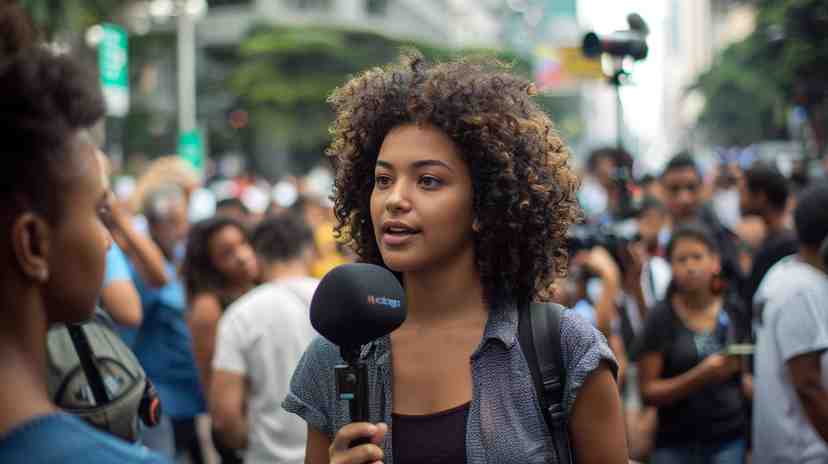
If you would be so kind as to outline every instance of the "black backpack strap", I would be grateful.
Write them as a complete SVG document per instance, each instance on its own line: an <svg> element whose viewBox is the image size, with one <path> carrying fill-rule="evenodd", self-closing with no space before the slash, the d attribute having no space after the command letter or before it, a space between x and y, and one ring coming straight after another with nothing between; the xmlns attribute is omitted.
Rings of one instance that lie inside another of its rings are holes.
<svg viewBox="0 0 828 464"><path fill-rule="evenodd" d="M70 324L66 326L80 363L82 369L89 385L95 402L95 406L99 406L107 404L110 400L105 383L94 357L94 352L82 325L78 324Z"/></svg>
<svg viewBox="0 0 828 464"><path fill-rule="evenodd" d="M560 326L561 312L565 309L558 304L540 303L533 303L528 306L528 310L519 311L518 336L528 363L542 411L553 440L558 463L569 464L574 463L569 437L567 415L563 398L566 381L566 371L561 353Z"/></svg>

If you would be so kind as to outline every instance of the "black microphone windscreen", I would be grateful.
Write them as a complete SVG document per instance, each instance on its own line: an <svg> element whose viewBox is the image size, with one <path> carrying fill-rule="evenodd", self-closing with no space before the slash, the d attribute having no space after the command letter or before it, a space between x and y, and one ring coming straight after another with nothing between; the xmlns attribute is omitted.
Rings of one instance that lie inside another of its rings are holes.
<svg viewBox="0 0 828 464"><path fill-rule="evenodd" d="M311 302L310 314L312 326L324 337L333 343L341 347L355 348L368 343L391 332L401 325L407 314L404 291L396 277L388 270L380 266L362 263L352 263L338 266L326 274L318 285Z"/></svg>

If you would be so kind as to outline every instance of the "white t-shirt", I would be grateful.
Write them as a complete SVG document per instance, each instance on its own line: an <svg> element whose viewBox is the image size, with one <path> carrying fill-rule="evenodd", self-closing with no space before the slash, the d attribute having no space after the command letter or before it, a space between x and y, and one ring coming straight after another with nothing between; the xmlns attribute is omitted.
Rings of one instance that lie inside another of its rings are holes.
<svg viewBox="0 0 828 464"><path fill-rule="evenodd" d="M248 419L248 447L245 453L245 463L304 463L307 425L301 418L282 409L281 404L289 390L289 383L295 367L309 344L317 335L310 323L309 306L319 280L308 278L296 278L260 285L230 306L220 320L212 368L244 375L248 381L247 415Z"/></svg>
<svg viewBox="0 0 828 464"><path fill-rule="evenodd" d="M641 275L640 284L642 288L644 300L647 308L652 308L659 302L665 298L672 276L672 271L670 263L660 256L651 256L644 264Z"/></svg>
<svg viewBox="0 0 828 464"><path fill-rule="evenodd" d="M757 343L755 357L753 436L753 460L754 464L787 463L807 464L828 462L828 448L808 419L792 383L786 363L793 358L806 353L821 352L821 372L824 385L828 385L828 358L825 354L828 347L828 275L801 261L795 255L785 258L772 267L763 280L754 298L754 306L757 310L757 318L754 322Z"/></svg>

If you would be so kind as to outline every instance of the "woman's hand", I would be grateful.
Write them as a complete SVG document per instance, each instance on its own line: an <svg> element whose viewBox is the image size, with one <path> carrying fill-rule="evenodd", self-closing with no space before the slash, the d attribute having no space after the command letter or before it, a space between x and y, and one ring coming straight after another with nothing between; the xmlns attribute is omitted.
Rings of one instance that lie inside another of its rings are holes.
<svg viewBox="0 0 828 464"><path fill-rule="evenodd" d="M329 463L334 464L361 464L366 463L381 464L384 454L380 446L388 429L387 425L383 423L375 424L362 422L347 424L338 431L329 449ZM360 445L349 449L349 443L360 438L370 438L370 443Z"/></svg>
<svg viewBox="0 0 828 464"><path fill-rule="evenodd" d="M608 250L600 246L596 246L590 251L586 260L585 265L597 274L604 281L605 285L608 283L617 286L620 280L620 271L616 262Z"/></svg>

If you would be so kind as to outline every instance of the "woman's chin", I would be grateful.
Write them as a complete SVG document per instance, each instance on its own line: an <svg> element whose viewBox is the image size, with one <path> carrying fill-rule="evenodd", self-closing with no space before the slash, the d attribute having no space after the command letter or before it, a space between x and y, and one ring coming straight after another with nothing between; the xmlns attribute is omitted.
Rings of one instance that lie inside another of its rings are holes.
<svg viewBox="0 0 828 464"><path fill-rule="evenodd" d="M400 273L413 272L418 270L422 267L419 260L412 259L412 257L403 256L393 253L384 253L382 257L385 265L388 269L394 272Z"/></svg>

